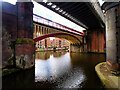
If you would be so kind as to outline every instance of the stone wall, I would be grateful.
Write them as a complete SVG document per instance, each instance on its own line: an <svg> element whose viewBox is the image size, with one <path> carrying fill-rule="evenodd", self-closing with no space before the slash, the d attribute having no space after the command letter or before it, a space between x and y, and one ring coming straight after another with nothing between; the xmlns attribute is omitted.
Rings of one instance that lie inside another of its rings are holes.
<svg viewBox="0 0 120 90"><path fill-rule="evenodd" d="M16 6L13 5L5 2L2 2L2 63L3 67L7 65L7 63L10 59L11 57L12 59L13 53L12 55L13 52L11 48L10 47L11 42L12 40L16 40L17 36L17 23L16 10Z"/></svg>
<svg viewBox="0 0 120 90"><path fill-rule="evenodd" d="M14 65L15 62L16 64L15 66L22 68L28 68L34 65L34 61L35 57L34 52L35 54L35 44L33 38L33 4L30 2L17 2L17 4L15 5L9 4L11 3L2 2L2 64L3 66L1 67L4 67L8 65Z"/></svg>

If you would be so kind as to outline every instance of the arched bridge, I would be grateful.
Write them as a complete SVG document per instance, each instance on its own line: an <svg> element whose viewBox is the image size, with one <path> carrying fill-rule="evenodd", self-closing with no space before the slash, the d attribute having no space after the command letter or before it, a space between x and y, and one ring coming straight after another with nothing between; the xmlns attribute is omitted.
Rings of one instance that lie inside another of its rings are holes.
<svg viewBox="0 0 120 90"><path fill-rule="evenodd" d="M64 39L70 42L70 44L77 44L82 45L83 43L83 38L84 34L75 30L71 29L67 27L51 21L51 23L53 23L57 25L58 26L54 26L54 27L51 25L45 25L45 23L43 24L44 23L39 20L43 19L47 21L49 21L50 24L50 20L43 18L37 15L35 15L33 16L34 24L33 22L34 26L33 33L33 38L36 43L38 41L44 39L48 37L55 37L59 38Z"/></svg>

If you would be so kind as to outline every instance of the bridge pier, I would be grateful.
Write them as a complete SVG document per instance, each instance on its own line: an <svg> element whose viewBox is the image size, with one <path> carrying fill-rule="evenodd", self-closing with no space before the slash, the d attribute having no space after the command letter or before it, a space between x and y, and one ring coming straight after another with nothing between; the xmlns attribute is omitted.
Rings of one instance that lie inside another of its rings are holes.
<svg viewBox="0 0 120 90"><path fill-rule="evenodd" d="M33 6L32 2L17 2L17 19L18 17L17 21L18 25L17 23L17 38L15 47L16 61L16 66L22 68L30 68L33 64L34 66L35 52L35 44L33 38Z"/></svg>
<svg viewBox="0 0 120 90"><path fill-rule="evenodd" d="M70 44L69 49L70 52L81 52L82 50L81 46L78 44L79 45L75 44Z"/></svg>
<svg viewBox="0 0 120 90"><path fill-rule="evenodd" d="M82 51L80 52L87 52L87 45L86 38L87 34L86 36L86 30L83 31L84 35L82 37Z"/></svg>
<svg viewBox="0 0 120 90"><path fill-rule="evenodd" d="M106 65L109 70L114 71L120 71L120 3L116 3L118 2L114 3L106 3L103 5L103 9L105 9L106 19Z"/></svg>
<svg viewBox="0 0 120 90"><path fill-rule="evenodd" d="M90 30L87 30L87 39L86 37L87 41L86 39L87 43L87 51L90 52L105 52L105 34L104 29L94 29Z"/></svg>
<svg viewBox="0 0 120 90"><path fill-rule="evenodd" d="M70 44L69 49L70 52L87 52L86 49L86 45L73 44Z"/></svg>
<svg viewBox="0 0 120 90"><path fill-rule="evenodd" d="M35 48L35 44L33 38L33 4L30 2L20 2L18 1L16 5L14 5L4 2L6 3L2 3L2 21L3 22L2 25L3 28L2 33L2 64L3 66L1 67L11 66L23 68L28 68L34 65L34 61L35 57L34 58Z"/></svg>

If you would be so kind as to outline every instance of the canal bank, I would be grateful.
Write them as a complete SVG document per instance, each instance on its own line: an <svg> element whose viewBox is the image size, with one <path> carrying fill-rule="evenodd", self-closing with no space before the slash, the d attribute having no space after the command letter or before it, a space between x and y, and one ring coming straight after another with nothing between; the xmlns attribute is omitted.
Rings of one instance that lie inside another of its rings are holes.
<svg viewBox="0 0 120 90"><path fill-rule="evenodd" d="M33 67L27 68L22 68L16 67L16 68L12 66L10 66L2 68L2 74L1 72L0 77L3 77L8 76L12 74L13 74L24 71L35 68L35 65L31 66Z"/></svg>
<svg viewBox="0 0 120 90"><path fill-rule="evenodd" d="M106 68L106 62L101 62L103 63L99 63L99 64L95 66L95 70L97 73L97 74L99 77L103 85L104 86L106 87L104 88L111 89L115 89L120 90L120 74L115 73L118 75L115 75Z"/></svg>
<svg viewBox="0 0 120 90"><path fill-rule="evenodd" d="M40 52L51 51L70 51L67 49L54 49L56 50L52 49L50 50L46 49L42 49L44 50L36 50L36 52Z"/></svg>

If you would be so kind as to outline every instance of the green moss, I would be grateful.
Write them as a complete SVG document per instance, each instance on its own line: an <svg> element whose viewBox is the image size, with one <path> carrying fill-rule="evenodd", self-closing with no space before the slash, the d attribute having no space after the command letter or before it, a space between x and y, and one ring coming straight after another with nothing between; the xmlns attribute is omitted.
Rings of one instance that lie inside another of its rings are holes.
<svg viewBox="0 0 120 90"><path fill-rule="evenodd" d="M16 40L11 40L9 44L9 48L14 49L16 42Z"/></svg>
<svg viewBox="0 0 120 90"><path fill-rule="evenodd" d="M14 68L5 68L1 71L3 72L0 72L0 77L8 75L19 72L20 71L28 70L36 67L34 66L36 65L32 64L31 67L27 68L22 68L18 67Z"/></svg>
<svg viewBox="0 0 120 90"><path fill-rule="evenodd" d="M99 70L99 66L102 64L105 64L107 62L104 62L100 63L95 66L95 70L102 83L104 87L107 83L107 82L103 75L104 74L101 74Z"/></svg>
<svg viewBox="0 0 120 90"><path fill-rule="evenodd" d="M13 58L15 57L11 56L7 61L7 65L13 65Z"/></svg>
<svg viewBox="0 0 120 90"><path fill-rule="evenodd" d="M5 69L7 70L4 69L2 73L2 76L5 76L13 73L19 71L19 69Z"/></svg>
<svg viewBox="0 0 120 90"><path fill-rule="evenodd" d="M115 86L113 85L112 87L111 83L114 84L114 82L112 81L110 81L110 77L108 75L112 76L110 75L112 74L106 74L101 72L100 70L101 68L99 67L103 64L106 64L106 62L101 62L103 63L100 63L95 66L95 70L103 85L104 86L106 87L104 88L113 88Z"/></svg>

